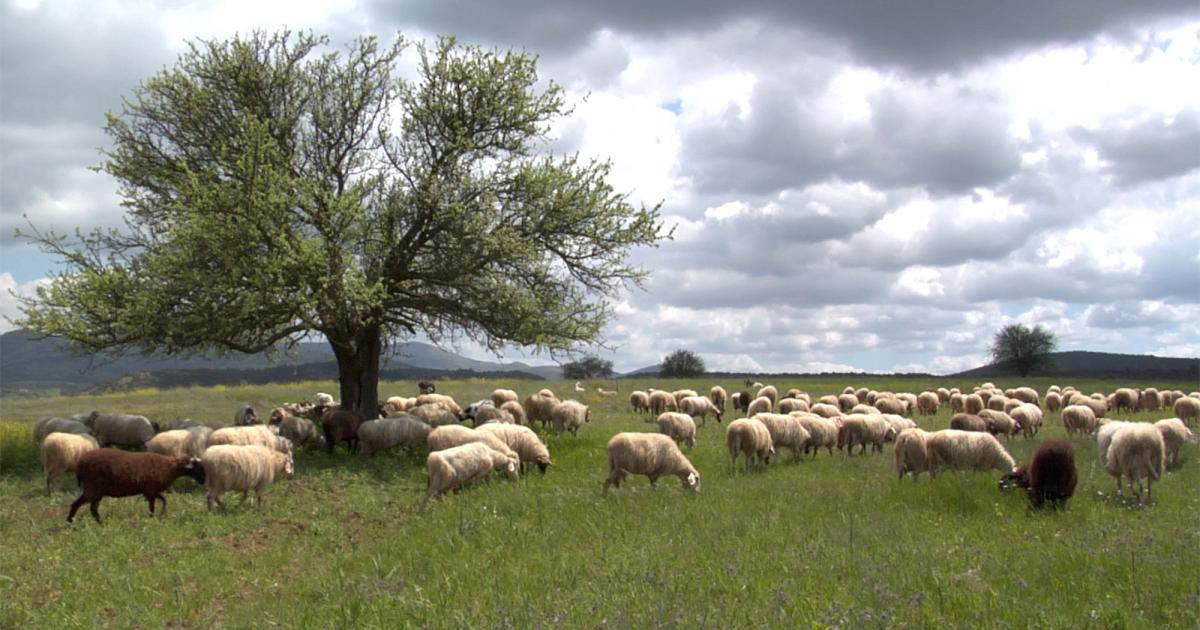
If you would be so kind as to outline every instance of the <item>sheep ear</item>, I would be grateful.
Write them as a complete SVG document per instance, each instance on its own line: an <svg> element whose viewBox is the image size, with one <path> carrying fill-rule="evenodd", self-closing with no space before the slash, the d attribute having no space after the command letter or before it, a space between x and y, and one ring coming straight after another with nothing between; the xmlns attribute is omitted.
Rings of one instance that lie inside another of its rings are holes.
<svg viewBox="0 0 1200 630"><path fill-rule="evenodd" d="M697 479L697 474L693 472L689 474L687 479L689 486L695 486Z"/></svg>

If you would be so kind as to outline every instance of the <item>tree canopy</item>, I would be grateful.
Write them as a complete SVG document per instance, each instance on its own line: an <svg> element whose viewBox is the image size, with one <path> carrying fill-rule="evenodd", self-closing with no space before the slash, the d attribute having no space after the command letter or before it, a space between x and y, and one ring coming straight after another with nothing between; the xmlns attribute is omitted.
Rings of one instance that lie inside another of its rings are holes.
<svg viewBox="0 0 1200 630"><path fill-rule="evenodd" d="M33 230L24 236L64 261L67 268L23 303L19 325L37 333L64 337L81 349L167 353L277 351L318 333L329 342L337 358L343 406L374 414L379 359L390 341L422 333L436 342L465 336L497 351L507 343L555 353L596 341L611 314L610 301L624 285L641 283L648 273L627 261L630 249L667 239L657 208L636 207L608 184L609 162L548 154L549 126L572 113L558 84L539 82L535 58L525 53L483 49L447 37L416 45L417 77L401 79L396 66L410 45L399 36L390 46L364 36L337 52L324 36L286 32L192 42L176 63L141 83L103 127L112 141L98 169L119 181L126 227L65 235Z"/></svg>
<svg viewBox="0 0 1200 630"><path fill-rule="evenodd" d="M584 380L594 378L610 378L613 374L613 361L593 356L586 356L580 359L563 364L563 378L571 380Z"/></svg>
<svg viewBox="0 0 1200 630"><path fill-rule="evenodd" d="M702 358L694 352L684 349L679 349L664 357L660 365L660 376L670 378L684 378L700 376L706 372L705 364Z"/></svg>
<svg viewBox="0 0 1200 630"><path fill-rule="evenodd" d="M1000 367L1009 369L1016 372L1023 377L1033 372L1054 366L1053 358L1049 355L1056 349L1057 342L1054 334L1040 326L1028 327L1022 324L1012 324L1006 326L996 333L989 351L995 364Z"/></svg>

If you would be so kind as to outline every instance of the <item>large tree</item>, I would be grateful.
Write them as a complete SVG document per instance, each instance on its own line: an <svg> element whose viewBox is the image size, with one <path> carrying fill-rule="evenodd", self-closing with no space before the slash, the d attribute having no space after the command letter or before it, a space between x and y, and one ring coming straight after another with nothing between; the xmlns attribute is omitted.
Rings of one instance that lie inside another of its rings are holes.
<svg viewBox="0 0 1200 630"><path fill-rule="evenodd" d="M660 364L660 376L665 377L684 378L702 376L706 371L706 367L702 358L694 352L684 349L678 349L665 357Z"/></svg>
<svg viewBox="0 0 1200 630"><path fill-rule="evenodd" d="M1053 359L1050 355L1056 348L1057 342L1054 334L1038 325L1031 328L1021 324L1012 324L1004 327L996 333L990 351L994 364L1004 369L1015 371L1023 377L1037 370L1053 366Z"/></svg>
<svg viewBox="0 0 1200 630"><path fill-rule="evenodd" d="M65 337L83 351L135 351L171 354L211 351L257 353L282 350L319 333L336 354L342 406L374 414L380 358L389 342L423 332L435 341L465 337L497 350L510 342L553 353L596 341L611 312L609 300L627 283L640 284L647 272L627 262L629 249L667 239L657 208L634 207L608 184L609 162L547 154L549 126L571 113L559 85L539 82L535 59L525 53L482 49L443 38L417 49L416 79L404 80L396 68L408 46L400 37L390 46L366 36L335 52L323 36L258 32L229 40L193 42L175 65L142 82L104 126L112 141L98 169L117 179L126 212L125 228L64 235L34 229L25 236L67 263L64 271L22 304L21 326L41 334Z"/></svg>
<svg viewBox="0 0 1200 630"><path fill-rule="evenodd" d="M585 380L595 378L610 378L613 374L613 361L589 355L577 360L563 364L563 377L570 380Z"/></svg>

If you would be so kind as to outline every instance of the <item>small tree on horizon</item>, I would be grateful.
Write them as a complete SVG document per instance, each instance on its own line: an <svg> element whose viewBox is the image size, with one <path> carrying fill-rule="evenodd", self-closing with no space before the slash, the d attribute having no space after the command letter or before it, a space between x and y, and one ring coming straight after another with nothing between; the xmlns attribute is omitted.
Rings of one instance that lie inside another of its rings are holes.
<svg viewBox="0 0 1200 630"><path fill-rule="evenodd" d="M703 359L692 351L684 349L679 349L664 357L660 365L660 376L670 378L684 378L701 376L707 371Z"/></svg>
<svg viewBox="0 0 1200 630"><path fill-rule="evenodd" d="M565 379L572 380L585 380L593 378L610 378L613 374L613 362L594 356L586 356L581 359L563 364L563 374Z"/></svg>
<svg viewBox="0 0 1200 630"><path fill-rule="evenodd" d="M1054 334L1038 325L1030 328L1022 324L1010 324L996 333L990 351L995 366L1012 370L1023 377L1033 372L1053 367L1054 361L1050 355L1058 345Z"/></svg>

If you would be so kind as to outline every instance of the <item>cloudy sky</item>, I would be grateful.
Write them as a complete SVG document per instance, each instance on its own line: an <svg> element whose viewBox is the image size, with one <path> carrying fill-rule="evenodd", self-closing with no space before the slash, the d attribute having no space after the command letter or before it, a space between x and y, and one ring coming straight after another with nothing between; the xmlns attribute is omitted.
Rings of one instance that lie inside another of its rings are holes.
<svg viewBox="0 0 1200 630"><path fill-rule="evenodd" d="M1128 0L864 2L755 1L682 3L564 0L519 2L269 2L4 1L0 32L0 315L15 316L11 292L27 293L54 263L12 236L26 222L57 230L120 224L115 182L89 169L99 162L103 117L141 80L172 64L188 39L284 27L315 30L343 43L363 33L422 39L449 33L474 44L520 48L539 55L541 74L563 85L578 108L556 131L555 148L613 159L615 187L647 205L661 201L675 240L635 255L654 277L622 298L607 336L618 371L643 367L680 346L698 352L712 369L760 371L957 371L984 363L991 335L1007 323L1044 324L1058 335L1060 348L1200 357L1200 3Z"/></svg>

